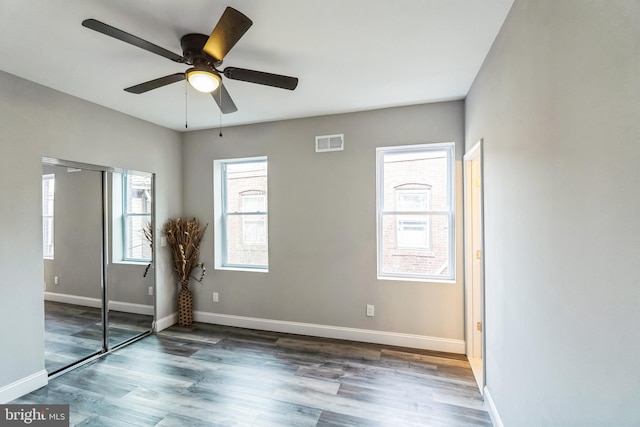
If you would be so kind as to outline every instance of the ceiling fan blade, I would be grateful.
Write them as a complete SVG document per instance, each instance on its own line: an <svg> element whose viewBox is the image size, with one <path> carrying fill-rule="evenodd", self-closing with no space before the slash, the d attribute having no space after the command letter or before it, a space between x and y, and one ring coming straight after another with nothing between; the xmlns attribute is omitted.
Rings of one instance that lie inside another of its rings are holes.
<svg viewBox="0 0 640 427"><path fill-rule="evenodd" d="M203 49L204 52L215 59L221 61L237 42L252 25L252 21L242 13L230 7L227 7L221 17L206 43Z"/></svg>
<svg viewBox="0 0 640 427"><path fill-rule="evenodd" d="M184 59L183 57L161 47L135 36L104 23L93 19L87 19L82 22L83 26L106 35L117 39L127 43L141 48L179 63L184 63Z"/></svg>
<svg viewBox="0 0 640 427"><path fill-rule="evenodd" d="M178 73L162 77L149 81L124 89L125 91L136 94L141 94L154 89L180 81L185 79L185 73Z"/></svg>
<svg viewBox="0 0 640 427"><path fill-rule="evenodd" d="M237 108L223 84L220 84L216 90L211 93L212 96L219 107L222 113L225 114L236 112Z"/></svg>
<svg viewBox="0 0 640 427"><path fill-rule="evenodd" d="M227 78L276 87L290 90L294 90L297 86L298 82L298 78L281 75L233 67L228 67L224 69L223 73Z"/></svg>

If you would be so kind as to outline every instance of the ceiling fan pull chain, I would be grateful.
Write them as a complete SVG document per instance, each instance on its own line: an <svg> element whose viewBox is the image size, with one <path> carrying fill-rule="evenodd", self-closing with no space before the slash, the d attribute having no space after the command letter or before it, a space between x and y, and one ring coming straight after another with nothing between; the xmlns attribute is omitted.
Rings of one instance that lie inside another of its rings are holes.
<svg viewBox="0 0 640 427"><path fill-rule="evenodd" d="M219 131L219 137L221 137L223 136L222 131L222 87L220 87L219 90L219 106L220 104L219 117L220 122Z"/></svg>
<svg viewBox="0 0 640 427"><path fill-rule="evenodd" d="M185 129L188 129L188 102L187 97L188 83L185 79Z"/></svg>

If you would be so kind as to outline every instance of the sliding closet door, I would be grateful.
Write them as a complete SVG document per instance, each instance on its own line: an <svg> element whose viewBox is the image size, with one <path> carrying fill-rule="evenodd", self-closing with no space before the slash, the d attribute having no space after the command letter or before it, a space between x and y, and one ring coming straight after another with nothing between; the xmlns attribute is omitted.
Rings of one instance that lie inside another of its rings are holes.
<svg viewBox="0 0 640 427"><path fill-rule="evenodd" d="M45 158L42 169L43 247L45 281L45 367L50 375L111 350L150 333L154 318L154 289L153 244L154 227L153 210L154 178L152 174Z"/></svg>
<svg viewBox="0 0 640 427"><path fill-rule="evenodd" d="M103 351L102 273L103 263L103 172L74 167L43 164L43 243L45 283L45 368L50 374Z"/></svg>
<svg viewBox="0 0 640 427"><path fill-rule="evenodd" d="M108 309L108 348L113 348L150 331L154 317L154 277L152 237L153 233L153 175L145 173L130 171L107 173L110 193L109 222L110 227L109 238L109 247L110 259L106 273Z"/></svg>

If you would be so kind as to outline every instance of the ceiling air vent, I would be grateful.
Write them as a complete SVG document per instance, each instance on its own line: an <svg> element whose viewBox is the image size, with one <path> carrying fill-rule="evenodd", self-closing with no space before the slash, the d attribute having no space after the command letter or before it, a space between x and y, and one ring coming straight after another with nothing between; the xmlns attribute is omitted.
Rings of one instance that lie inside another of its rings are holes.
<svg viewBox="0 0 640 427"><path fill-rule="evenodd" d="M336 134L333 135L316 136L315 141L315 146L316 152L321 152L340 151L344 150L344 134Z"/></svg>

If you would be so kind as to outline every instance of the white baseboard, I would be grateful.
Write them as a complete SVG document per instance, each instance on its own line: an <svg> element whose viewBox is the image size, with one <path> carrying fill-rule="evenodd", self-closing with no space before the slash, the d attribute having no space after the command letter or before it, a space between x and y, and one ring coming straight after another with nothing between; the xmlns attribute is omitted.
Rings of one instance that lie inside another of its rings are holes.
<svg viewBox="0 0 640 427"><path fill-rule="evenodd" d="M153 306L134 303L115 301L109 301L109 309L115 311L154 316L154 311Z"/></svg>
<svg viewBox="0 0 640 427"><path fill-rule="evenodd" d="M152 328L153 332L159 332L177 323L178 321L178 312L169 315L161 319L154 321Z"/></svg>
<svg viewBox="0 0 640 427"><path fill-rule="evenodd" d="M62 303L78 305L87 307L100 308L102 307L101 300L97 298L85 297L65 294L49 292L44 291L44 299L47 301L61 302Z"/></svg>
<svg viewBox="0 0 640 427"><path fill-rule="evenodd" d="M278 332L347 340L421 349L453 353L464 354L465 344L463 340L450 339L417 335L371 330L333 326L273 320L204 312L194 311L194 320L199 322Z"/></svg>
<svg viewBox="0 0 640 427"><path fill-rule="evenodd" d="M494 402L487 386L484 386L484 399L487 404L490 417L494 426L495 427L505 427L500 417Z"/></svg>
<svg viewBox="0 0 640 427"><path fill-rule="evenodd" d="M77 305L88 307L98 308L102 308L101 300L97 298L86 297L64 294L49 292L44 292L44 296L45 300ZM141 304L116 301L109 301L109 309L111 310L129 313L148 315L153 315L154 313L153 306Z"/></svg>
<svg viewBox="0 0 640 427"><path fill-rule="evenodd" d="M48 384L48 375L45 369L36 373L0 388L0 404L6 404L22 396L40 388Z"/></svg>

